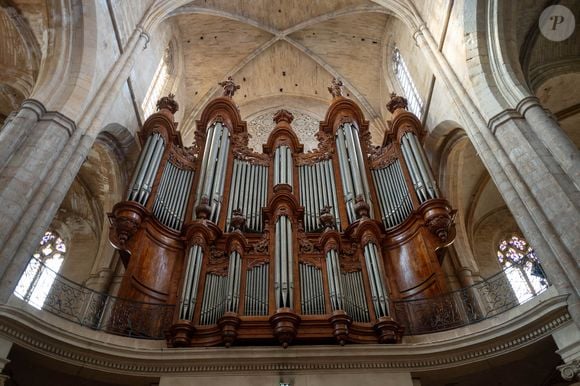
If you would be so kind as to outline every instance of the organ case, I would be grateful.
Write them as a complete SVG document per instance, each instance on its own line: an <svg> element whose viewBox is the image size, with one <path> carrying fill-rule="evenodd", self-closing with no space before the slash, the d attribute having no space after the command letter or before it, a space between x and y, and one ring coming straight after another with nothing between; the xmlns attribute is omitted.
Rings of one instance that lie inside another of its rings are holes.
<svg viewBox="0 0 580 386"><path fill-rule="evenodd" d="M139 136L144 145L125 200L112 207L110 240L120 252L127 269L118 296L141 302L175 304L174 317L167 329L167 343L174 347L243 344L260 344L277 341L285 347L292 342L313 343L397 343L405 332L398 321L408 316L395 314L393 302L436 296L447 291L438 256L453 239L453 211L439 191L421 145L423 131L417 118L406 110L406 99L393 95L388 107L394 118L381 146L371 146L369 126L356 102L341 96L340 87L329 88L334 98L317 134L318 148L306 153L291 126L293 115L282 108L273 116L274 128L260 154L248 148L249 133L232 99L235 89L226 80L224 96L211 100L197 122L194 146L184 148L173 118L178 106L171 95L158 101L158 112L148 118Z"/></svg>

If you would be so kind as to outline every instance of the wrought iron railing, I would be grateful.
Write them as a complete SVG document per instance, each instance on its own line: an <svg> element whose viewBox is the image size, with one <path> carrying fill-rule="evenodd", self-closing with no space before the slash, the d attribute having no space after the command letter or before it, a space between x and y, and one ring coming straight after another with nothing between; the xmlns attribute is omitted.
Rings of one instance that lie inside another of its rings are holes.
<svg viewBox="0 0 580 386"><path fill-rule="evenodd" d="M41 273L25 271L24 275L33 274L37 277L44 275L50 277L51 284L42 288L36 285L40 280L28 280L35 288L18 286L15 292L16 296L36 307L78 324L94 329L114 334L137 338L154 339L163 339L172 322L175 306L166 304L146 303L124 299L98 292L74 282L58 274L38 260L35 261L40 264Z"/></svg>
<svg viewBox="0 0 580 386"><path fill-rule="evenodd" d="M405 326L405 335L415 335L447 330L475 323L497 315L513 308L531 299L548 288L548 283L540 265L536 269L535 278L531 278L516 267L512 267L498 273L482 282L436 297L422 299L398 301L393 302L394 313L398 322Z"/></svg>
<svg viewBox="0 0 580 386"><path fill-rule="evenodd" d="M136 302L98 292L74 282L60 275L33 257L36 265L40 264L42 272L49 273L51 284L44 289L16 287L15 295L36 307L83 326L113 334L146 339L163 339L173 320L175 305ZM392 309L397 321L404 326L406 335L415 335L447 330L475 323L502 313L521 304L537 295L549 286L539 264L535 269L534 274L539 279L532 279L517 270L517 267L508 268L485 280L469 287L454 291L438 297L424 299L397 301L392 302ZM40 280L27 280L34 285ZM34 271L35 278L39 278L39 272ZM23 276L31 274L28 269Z"/></svg>

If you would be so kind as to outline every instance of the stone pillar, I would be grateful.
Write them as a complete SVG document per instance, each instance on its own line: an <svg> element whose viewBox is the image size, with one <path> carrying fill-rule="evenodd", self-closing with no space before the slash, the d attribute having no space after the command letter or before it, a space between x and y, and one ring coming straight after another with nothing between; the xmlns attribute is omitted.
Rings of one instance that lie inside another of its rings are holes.
<svg viewBox="0 0 580 386"><path fill-rule="evenodd" d="M574 220L580 217L574 192L570 192L566 186L556 182L558 173L562 174L562 169L555 168L552 156L535 136L525 134L531 132L528 124L519 113L513 114L513 110L497 116L488 122L481 113L480 107L476 104L443 54L438 50L438 46L426 25L421 22L414 36L437 78L441 80L447 89L459 113L466 122L466 132L523 232L541 257L547 274L560 293L570 295L568 299L569 311L578 326L580 323L580 271L578 267L578 259L571 251L578 251L580 224Z"/></svg>
<svg viewBox="0 0 580 386"><path fill-rule="evenodd" d="M12 346L12 342L6 340L0 337L0 386L4 386L6 382L10 378L6 375L3 375L2 372L5 366L10 362L8 359L8 355L10 351Z"/></svg>
<svg viewBox="0 0 580 386"><path fill-rule="evenodd" d="M559 354L564 362L565 364L557 367L565 381L579 381L573 385L580 385L580 330L577 325L571 323L555 331L552 335L558 347L557 353Z"/></svg>
<svg viewBox="0 0 580 386"><path fill-rule="evenodd" d="M5 302L12 292L31 255L36 247L43 233L50 224L54 216L102 127L102 122L120 90L127 79L137 57L149 40L149 36L141 27L137 27L132 36L128 50L119 57L102 83L82 117L78 128L74 121L57 112L48 112L38 100L27 100L21 110L0 132L5 133L0 139L0 148L9 152L0 156L0 205L0 245L4 245L0 252L0 302ZM22 115L21 121L16 119Z"/></svg>

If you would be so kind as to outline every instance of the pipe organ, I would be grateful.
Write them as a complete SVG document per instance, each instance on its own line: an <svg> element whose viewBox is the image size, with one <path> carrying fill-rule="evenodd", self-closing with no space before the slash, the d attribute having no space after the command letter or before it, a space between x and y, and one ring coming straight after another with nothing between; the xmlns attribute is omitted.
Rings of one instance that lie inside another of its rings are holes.
<svg viewBox="0 0 580 386"><path fill-rule="evenodd" d="M116 204L109 215L111 223L110 241L119 251L127 269L118 296L136 301L176 305L173 319L165 322L167 341L171 347L243 344L265 344L276 341L285 347L293 342L306 343L398 343L404 333L399 321L422 316L394 313L393 302L439 295L447 290L439 259L440 251L453 240L453 210L440 194L421 145L423 131L417 118L406 110L406 99L394 95L387 106L394 117L380 147L371 145L368 123L356 103L342 96L339 88L329 88L334 98L317 134L318 149L305 153L291 125L293 117L287 110L279 110L273 117L274 128L260 154L248 148L249 134L232 99L236 87L230 79L223 83L225 94L209 102L196 124L195 141L192 147L184 147L173 118L178 106L171 95L158 101L158 112L147 119L140 134L143 147L130 184L127 200Z"/></svg>

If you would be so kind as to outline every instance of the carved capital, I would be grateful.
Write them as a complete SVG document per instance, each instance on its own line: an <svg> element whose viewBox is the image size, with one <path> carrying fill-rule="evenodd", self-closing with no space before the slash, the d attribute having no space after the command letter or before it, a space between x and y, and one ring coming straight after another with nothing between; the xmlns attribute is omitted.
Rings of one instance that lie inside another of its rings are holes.
<svg viewBox="0 0 580 386"><path fill-rule="evenodd" d="M571 362L557 367L563 379L567 381L571 381L575 380L580 381L580 360L576 359Z"/></svg>

